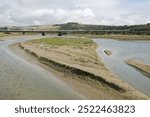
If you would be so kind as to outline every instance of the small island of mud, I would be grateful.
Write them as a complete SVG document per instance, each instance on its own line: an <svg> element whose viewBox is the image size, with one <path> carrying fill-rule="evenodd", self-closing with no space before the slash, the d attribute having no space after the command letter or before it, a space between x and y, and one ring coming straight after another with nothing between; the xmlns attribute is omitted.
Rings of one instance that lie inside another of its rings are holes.
<svg viewBox="0 0 150 117"><path fill-rule="evenodd" d="M129 59L124 62L131 66L135 68L145 75L149 77L150 79L150 65L148 65L137 59Z"/></svg>
<svg viewBox="0 0 150 117"><path fill-rule="evenodd" d="M107 49L108 50L104 50L105 54L108 54L106 55L110 56L112 55L112 51L111 51Z"/></svg>
<svg viewBox="0 0 150 117"><path fill-rule="evenodd" d="M49 67L54 73L59 75L61 77L60 80L62 80L78 92L80 93L88 99L149 99L149 98L140 92L136 90L130 86L125 82L121 80L107 69L99 57L96 52L97 45L90 39L85 39L73 38L69 38L65 37L67 38L51 38L39 39L26 42L23 42L19 44L20 47L36 57L41 63Z"/></svg>

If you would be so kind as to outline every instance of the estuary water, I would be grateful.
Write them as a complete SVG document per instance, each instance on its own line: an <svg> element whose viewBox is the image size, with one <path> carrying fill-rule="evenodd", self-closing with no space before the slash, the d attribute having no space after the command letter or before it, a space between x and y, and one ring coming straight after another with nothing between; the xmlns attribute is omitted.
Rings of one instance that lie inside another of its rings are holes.
<svg viewBox="0 0 150 117"><path fill-rule="evenodd" d="M43 99L41 100L48 99L62 99L60 100L67 99L83 99L85 98L70 87L63 82L59 80L58 79L54 74L47 70L35 64L31 64L31 63L18 56L12 52L8 49L8 46L12 44L24 41L26 41L29 39L14 39L12 40L0 41L0 99L31 99Z"/></svg>
<svg viewBox="0 0 150 117"><path fill-rule="evenodd" d="M144 93L145 95L150 96L150 78L147 78L149 77L143 75L143 74L127 64L123 61L131 58L135 58L140 60L144 62L145 63L150 65L150 41L122 41L107 39L94 39L94 40L99 46L98 50L97 51L100 56L108 69L110 69L115 75L119 76L119 78L125 81L130 85L136 89ZM106 49L110 50L114 53L110 56L107 56L104 52Z"/></svg>

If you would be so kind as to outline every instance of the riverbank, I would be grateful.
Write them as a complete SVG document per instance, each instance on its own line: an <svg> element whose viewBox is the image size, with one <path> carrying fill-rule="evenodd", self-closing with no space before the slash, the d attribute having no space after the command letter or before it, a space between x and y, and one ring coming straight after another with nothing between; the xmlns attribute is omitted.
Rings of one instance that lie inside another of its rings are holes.
<svg viewBox="0 0 150 117"><path fill-rule="evenodd" d="M61 80L65 81L66 83L89 99L149 99L141 93L132 88L126 83L118 78L109 71L98 56L96 52L96 47L95 42L94 44L92 40L86 38L82 39L56 38L49 38L45 39L40 39L28 42L22 43L19 44L21 48L22 48L28 52L33 55L42 63L48 66L53 69L55 73L59 74L61 76Z"/></svg>
<svg viewBox="0 0 150 117"><path fill-rule="evenodd" d="M96 35L92 34L94 35L88 34L84 35L86 34L74 34L72 35L81 37L90 38L98 38L96 39L100 38L109 39L119 40L126 41L124 40L130 41L132 41L139 40L137 41L144 40L150 41L150 35L129 35L115 34L110 34Z"/></svg>
<svg viewBox="0 0 150 117"><path fill-rule="evenodd" d="M28 38L33 38L31 37L35 38L33 37L38 35L39 34L29 33L24 34L20 33L7 33L9 34L0 32L0 41L2 41L12 39L23 38L21 39Z"/></svg>
<svg viewBox="0 0 150 117"><path fill-rule="evenodd" d="M29 38L34 36L38 36L36 35L31 34L33 35L26 35L15 33L17 34L15 34L11 35L13 34L9 34L1 35L0 33L0 41L8 40L12 39L23 38L21 39L25 38Z"/></svg>
<svg viewBox="0 0 150 117"><path fill-rule="evenodd" d="M150 65L147 65L141 61L137 59L129 59L125 61L127 64L135 68L145 75L149 77L150 79Z"/></svg>

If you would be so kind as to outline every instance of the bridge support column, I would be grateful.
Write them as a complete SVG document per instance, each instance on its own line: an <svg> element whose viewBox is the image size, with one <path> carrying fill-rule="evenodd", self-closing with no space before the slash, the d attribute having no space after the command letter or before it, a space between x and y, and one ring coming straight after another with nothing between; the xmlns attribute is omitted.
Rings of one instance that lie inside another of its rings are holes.
<svg viewBox="0 0 150 117"><path fill-rule="evenodd" d="M45 36L45 32L42 32L42 36Z"/></svg>

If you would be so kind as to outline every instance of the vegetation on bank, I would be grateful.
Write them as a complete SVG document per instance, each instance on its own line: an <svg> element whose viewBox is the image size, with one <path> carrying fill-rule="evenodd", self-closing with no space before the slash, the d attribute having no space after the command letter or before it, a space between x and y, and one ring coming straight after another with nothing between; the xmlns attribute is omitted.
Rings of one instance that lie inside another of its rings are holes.
<svg viewBox="0 0 150 117"><path fill-rule="evenodd" d="M85 24L81 24L73 22L65 24L59 24L54 26L60 26L60 30L87 30L90 32L86 32L87 35L88 33L91 34L127 34L129 35L134 34L139 35L143 34L146 35L150 35L150 23L146 24L138 25L129 25L117 26L101 25L95 25ZM91 32L89 31L92 30L101 30L101 32ZM113 31L114 30L116 31Z"/></svg>
<svg viewBox="0 0 150 117"><path fill-rule="evenodd" d="M150 40L150 35L116 35L112 34L110 35L99 35L99 37L104 38L116 39L125 40Z"/></svg>
<svg viewBox="0 0 150 117"><path fill-rule="evenodd" d="M124 30L139 31L150 31L150 23L146 24L136 25L122 25L118 26L104 25L98 25L86 24L82 24L74 22L70 22L70 23L63 24L59 24L55 26L60 26L60 30Z"/></svg>
<svg viewBox="0 0 150 117"><path fill-rule="evenodd" d="M6 33L0 32L0 37L1 37L14 36L19 36L24 34L21 33L8 33L10 32Z"/></svg>
<svg viewBox="0 0 150 117"><path fill-rule="evenodd" d="M11 34L8 34L0 32L0 37L2 37L10 35Z"/></svg>
<svg viewBox="0 0 150 117"><path fill-rule="evenodd" d="M26 34L14 32L13 33L9 32L5 32L4 34L4 32L0 32L0 37L4 37L13 36L18 36L31 35L36 34L34 33L26 33Z"/></svg>
<svg viewBox="0 0 150 117"><path fill-rule="evenodd" d="M150 35L127 35L115 34L111 34L99 35L85 34L72 34L72 35L81 37L90 38L102 38L109 39L124 40L150 40Z"/></svg>
<svg viewBox="0 0 150 117"><path fill-rule="evenodd" d="M81 39L77 38L60 38L54 37L56 38L48 38L33 40L32 42L36 43L40 43L38 44L42 43L50 45L66 46L90 46L94 44L95 44L91 39L85 38Z"/></svg>

